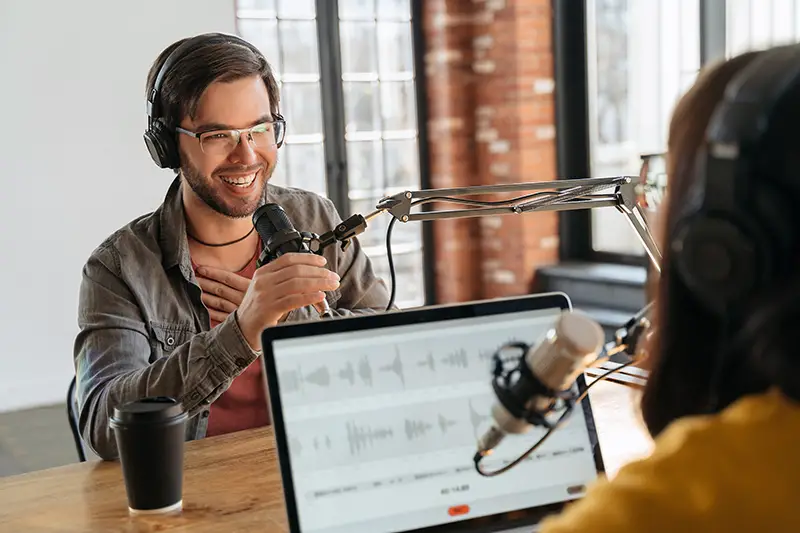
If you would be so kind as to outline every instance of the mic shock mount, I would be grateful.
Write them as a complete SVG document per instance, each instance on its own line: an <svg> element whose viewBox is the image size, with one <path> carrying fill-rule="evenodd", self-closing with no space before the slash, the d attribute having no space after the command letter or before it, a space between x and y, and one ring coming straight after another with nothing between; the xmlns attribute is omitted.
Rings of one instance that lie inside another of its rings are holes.
<svg viewBox="0 0 800 533"><path fill-rule="evenodd" d="M530 425L543 427L550 429L554 426L546 417L544 412L561 411L556 404L558 399L562 401L563 408L571 410L578 395L571 390L561 391L552 390L542 383L532 372L526 361L526 354L532 348L530 344L523 342L511 342L503 345L492 356L493 375L492 388L497 398L507 411L516 418L524 420ZM531 399L536 397L541 399L550 398L549 405L529 405ZM508 358L502 356L503 352L510 349L519 350L519 354Z"/></svg>
<svg viewBox="0 0 800 533"><path fill-rule="evenodd" d="M351 239L364 232L368 225L368 221L382 213L384 211L379 209L365 216L356 213L340 223L333 229L321 235L308 232L300 232L312 253L321 254L329 246L339 242L342 251L344 251L351 245Z"/></svg>

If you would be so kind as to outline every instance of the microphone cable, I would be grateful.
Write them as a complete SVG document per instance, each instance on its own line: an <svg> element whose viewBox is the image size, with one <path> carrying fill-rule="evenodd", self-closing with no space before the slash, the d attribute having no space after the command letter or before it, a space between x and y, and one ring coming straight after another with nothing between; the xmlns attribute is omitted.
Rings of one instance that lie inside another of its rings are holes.
<svg viewBox="0 0 800 533"><path fill-rule="evenodd" d="M392 230L397 219L392 216L388 224L386 236L386 245L387 259L389 268L390 280L390 298L386 308L386 312L390 311L394 304L396 297L396 273L392 253L391 242Z"/></svg>

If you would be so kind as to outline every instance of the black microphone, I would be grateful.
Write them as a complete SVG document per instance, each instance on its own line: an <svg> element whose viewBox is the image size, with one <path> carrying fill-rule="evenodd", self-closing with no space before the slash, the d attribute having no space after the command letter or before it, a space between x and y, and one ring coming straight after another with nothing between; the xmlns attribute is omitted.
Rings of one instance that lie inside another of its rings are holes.
<svg viewBox="0 0 800 533"><path fill-rule="evenodd" d="M527 432L533 426L550 426L545 416L554 412L557 400L563 399L576 380L597 358L603 347L605 336L602 328L597 322L585 315L564 310L554 326L548 330L540 343L529 347L523 344L514 345L526 349L513 370L504 374L499 354L495 354L495 377L492 384L497 399L491 410L493 424L479 440L476 458L488 455L509 434L519 434Z"/></svg>
<svg viewBox="0 0 800 533"><path fill-rule="evenodd" d="M259 207L253 214L253 224L263 243L263 249L257 261L257 269L287 253L313 253L301 233L297 231L288 216L280 205L273 203L268 203ZM324 309L320 316L325 317L332 316L327 299L323 299L322 304Z"/></svg>

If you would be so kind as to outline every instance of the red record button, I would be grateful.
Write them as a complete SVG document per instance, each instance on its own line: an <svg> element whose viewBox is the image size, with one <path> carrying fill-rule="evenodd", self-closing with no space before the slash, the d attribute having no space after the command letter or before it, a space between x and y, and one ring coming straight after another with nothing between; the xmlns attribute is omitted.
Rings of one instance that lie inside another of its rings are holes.
<svg viewBox="0 0 800 533"><path fill-rule="evenodd" d="M457 506L453 506L448 509L448 514L451 516L458 516L468 514L470 509L468 505L459 505Z"/></svg>

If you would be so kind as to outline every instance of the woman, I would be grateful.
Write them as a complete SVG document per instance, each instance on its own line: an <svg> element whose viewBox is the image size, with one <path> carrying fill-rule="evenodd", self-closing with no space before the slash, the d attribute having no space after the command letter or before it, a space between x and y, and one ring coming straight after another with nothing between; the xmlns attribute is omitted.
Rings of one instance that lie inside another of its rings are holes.
<svg viewBox="0 0 800 533"><path fill-rule="evenodd" d="M668 160L668 187L662 244L664 265L658 288L657 322L659 329L650 346L650 378L642 398L642 417L656 444L652 456L623 467L612 481L598 482L584 498L543 523L542 533L586 532L590 533L623 532L660 533L726 531L781 532L800 531L800 349L794 340L800 325L800 276L794 268L793 279L772 279L759 293L759 302L747 307L744 318L731 331L721 328L720 319L706 309L689 289L674 268L671 230L686 203L699 147L703 145L707 125L729 81L761 54L747 53L702 72L693 88L681 99L673 115L669 133ZM793 144L792 149L772 159L779 168L792 168L798 175L786 174L798 186L800 142L785 142L795 136L796 126L782 130L784 145ZM718 365L722 353L725 357L725 366Z"/></svg>

